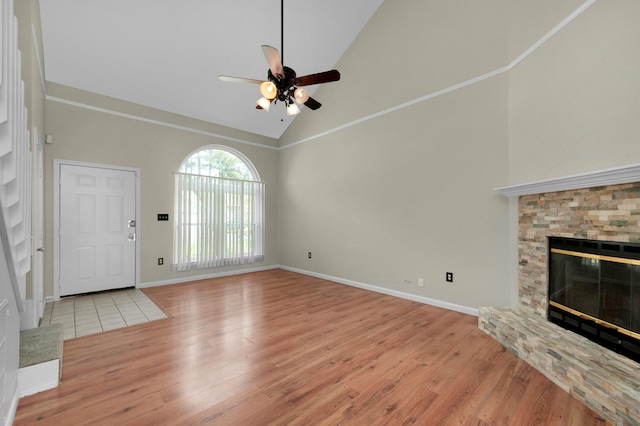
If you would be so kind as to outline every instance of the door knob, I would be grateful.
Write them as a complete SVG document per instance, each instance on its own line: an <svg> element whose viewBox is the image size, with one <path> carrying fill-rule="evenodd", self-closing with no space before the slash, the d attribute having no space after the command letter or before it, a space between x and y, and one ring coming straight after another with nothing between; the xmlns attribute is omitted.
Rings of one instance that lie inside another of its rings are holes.
<svg viewBox="0 0 640 426"><path fill-rule="evenodd" d="M136 234L134 233L130 233L128 236L128 241L136 241Z"/></svg>

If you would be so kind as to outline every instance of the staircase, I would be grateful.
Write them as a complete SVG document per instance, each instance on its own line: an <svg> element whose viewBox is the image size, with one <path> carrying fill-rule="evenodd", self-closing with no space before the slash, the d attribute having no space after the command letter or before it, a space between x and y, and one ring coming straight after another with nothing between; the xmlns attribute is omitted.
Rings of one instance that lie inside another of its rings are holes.
<svg viewBox="0 0 640 426"><path fill-rule="evenodd" d="M18 307L22 311L22 301L25 289L21 288L20 281L30 269L30 245L31 167L27 118L27 111L24 100L24 83L21 79L21 54L17 47L18 31L17 19L13 14L13 0L2 0L2 29L8 37L8 42L3 44L0 54L1 65L0 70L0 241L3 245L8 264L11 282Z"/></svg>
<svg viewBox="0 0 640 426"><path fill-rule="evenodd" d="M31 157L30 153L27 109L25 103L25 86L21 78L21 54L18 48L18 23L14 13L14 0L0 0L0 257L0 340L0 422L5 425L11 425L18 404L19 346L20 314L24 312L23 301L26 296L26 275L31 267Z"/></svg>

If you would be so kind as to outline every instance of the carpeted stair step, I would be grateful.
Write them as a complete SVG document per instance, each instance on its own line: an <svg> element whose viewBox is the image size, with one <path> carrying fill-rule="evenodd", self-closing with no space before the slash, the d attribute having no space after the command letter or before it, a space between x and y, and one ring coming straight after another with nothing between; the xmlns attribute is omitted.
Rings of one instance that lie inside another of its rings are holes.
<svg viewBox="0 0 640 426"><path fill-rule="evenodd" d="M60 324L53 324L21 331L20 338L19 382L21 397L57 386L62 377L62 369L64 334L64 327Z"/></svg>

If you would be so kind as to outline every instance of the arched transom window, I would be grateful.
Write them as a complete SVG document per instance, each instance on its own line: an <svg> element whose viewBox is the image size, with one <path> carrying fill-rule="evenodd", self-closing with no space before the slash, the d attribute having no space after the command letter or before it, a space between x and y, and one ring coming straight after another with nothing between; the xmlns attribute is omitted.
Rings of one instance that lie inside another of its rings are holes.
<svg viewBox="0 0 640 426"><path fill-rule="evenodd" d="M183 161L175 180L175 205L174 264L177 270L200 269L264 261L264 211L265 189L255 168L247 158L240 153L227 147L217 146L207 146L191 154Z"/></svg>

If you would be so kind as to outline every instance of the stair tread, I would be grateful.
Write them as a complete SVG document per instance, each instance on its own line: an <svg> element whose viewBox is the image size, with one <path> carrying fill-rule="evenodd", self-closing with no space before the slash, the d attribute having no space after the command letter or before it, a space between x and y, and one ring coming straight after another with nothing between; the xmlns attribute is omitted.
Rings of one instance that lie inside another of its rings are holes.
<svg viewBox="0 0 640 426"><path fill-rule="evenodd" d="M60 324L53 324L27 330L21 331L20 336L20 356L19 367L22 368L58 359L60 360L60 371L62 365L64 334L64 327Z"/></svg>

